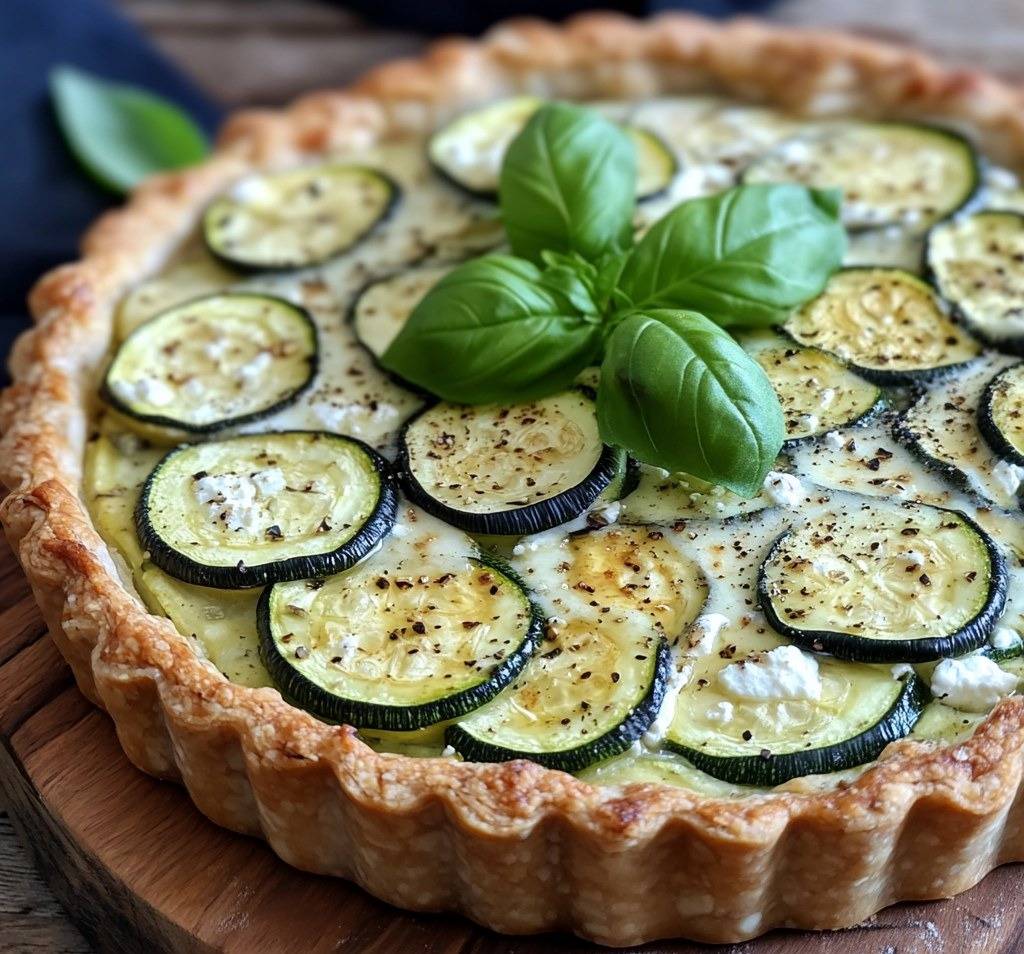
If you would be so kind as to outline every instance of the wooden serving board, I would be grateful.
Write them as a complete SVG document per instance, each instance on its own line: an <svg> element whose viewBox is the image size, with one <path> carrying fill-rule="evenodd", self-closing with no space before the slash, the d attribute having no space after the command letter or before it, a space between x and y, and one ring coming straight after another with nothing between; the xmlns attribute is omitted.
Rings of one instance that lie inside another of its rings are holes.
<svg viewBox="0 0 1024 954"><path fill-rule="evenodd" d="M601 950L566 936L512 938L496 935L455 916L410 915L387 906L343 881L303 874L280 862L262 843L213 826L195 810L183 790L140 774L123 756L108 718L79 695L66 665L47 636L23 576L5 543L0 542L0 790L24 843L71 918L99 951L120 954L139 952L280 954L340 951L351 954L543 954ZM979 887L951 901L897 906L855 929L827 934L778 932L748 944L716 949L684 943L654 943L638 950L679 954L715 950L749 954L1000 954L1024 950L1024 866L1010 866L991 874ZM22 950L8 947L0 934L0 953Z"/></svg>

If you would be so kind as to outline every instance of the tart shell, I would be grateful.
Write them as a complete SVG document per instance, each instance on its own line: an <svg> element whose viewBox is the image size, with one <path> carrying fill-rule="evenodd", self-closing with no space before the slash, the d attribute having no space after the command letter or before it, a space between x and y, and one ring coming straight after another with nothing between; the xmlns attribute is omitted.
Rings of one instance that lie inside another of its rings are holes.
<svg viewBox="0 0 1024 954"><path fill-rule="evenodd" d="M501 24L478 42L445 40L421 58L382 66L347 91L314 93L281 112L242 112L227 123L213 158L193 169L151 179L86 234L80 260L47 274L30 295L35 327L20 338L11 355L14 384L0 398L0 478L9 490L0 517L49 627L85 695L110 713L127 756L144 772L184 783L197 807L218 825L265 838L280 857L300 869L349 878L380 898L407 909L457 911L499 932L566 930L611 946L679 936L714 942L740 941L774 928L849 927L894 901L947 897L972 886L997 864L1024 859L1024 807L1020 795L1024 733L1024 698L1002 701L969 740L951 747L905 740L889 746L880 762L850 784L825 788L806 778L764 795L725 801L654 783L599 788L531 763L475 764L374 753L349 727L329 726L285 703L274 689L255 690L228 683L167 620L149 614L133 589L130 575L97 534L79 495L89 410L110 345L114 304L131 283L159 268L214 194L252 168L279 167L328 151L427 130L477 101L519 91L573 98L638 97L712 90L813 115L845 114L937 120L968 129L998 162L1024 165L1024 98L982 73L947 70L913 51L840 35L776 28L741 19L721 26L680 14L642 22L595 13L556 28L533 20Z"/></svg>

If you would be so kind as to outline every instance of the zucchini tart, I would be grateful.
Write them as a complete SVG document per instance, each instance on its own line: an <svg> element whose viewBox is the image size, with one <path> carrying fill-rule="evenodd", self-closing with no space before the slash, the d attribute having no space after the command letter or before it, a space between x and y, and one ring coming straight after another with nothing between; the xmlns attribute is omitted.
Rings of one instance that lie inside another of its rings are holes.
<svg viewBox="0 0 1024 954"><path fill-rule="evenodd" d="M776 928L848 927L896 900L952 896L1004 861L1024 860L1022 806L1024 631L1024 375L1020 363L1024 338L1024 107L1018 94L979 74L948 71L912 52L841 36L671 16L644 23L595 14L557 28L530 21L499 26L478 42L444 41L422 59L383 66L348 91L313 94L286 110L234 116L207 163L150 181L86 235L82 260L45 275L31 296L36 326L16 343L2 409L3 523L52 633L85 695L110 713L128 757L146 773L183 782L200 811L227 828L263 837L288 864L350 879L401 908L458 911L503 933L567 930L612 946L674 936L730 943ZM747 496L636 460L602 439L600 385L581 344L578 377L563 389L468 405L439 401L387 366L387 351L418 304L464 261L505 248L496 206L505 151L549 100L583 101L624 131L636 168L634 229L640 235L683 200L771 182L840 189L847 246L842 268L769 327L736 330L735 340L771 385L783 413L784 445L763 485Z"/></svg>

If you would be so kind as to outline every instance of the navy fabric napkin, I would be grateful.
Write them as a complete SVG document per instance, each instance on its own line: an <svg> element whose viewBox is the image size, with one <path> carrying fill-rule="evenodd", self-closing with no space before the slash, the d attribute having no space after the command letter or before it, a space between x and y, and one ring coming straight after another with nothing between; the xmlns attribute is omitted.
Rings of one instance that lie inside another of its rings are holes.
<svg viewBox="0 0 1024 954"><path fill-rule="evenodd" d="M101 0L1 0L0 5L0 59L4 84L0 100L0 128L3 140L0 199L0 387L6 382L6 355L16 334L27 325L25 297L33 282L47 269L76 257L77 239L92 220L118 200L93 183L81 170L64 145L50 107L47 79L51 66L68 63L110 79L141 85L178 103L210 131L215 130L221 111L181 76L132 25Z"/></svg>

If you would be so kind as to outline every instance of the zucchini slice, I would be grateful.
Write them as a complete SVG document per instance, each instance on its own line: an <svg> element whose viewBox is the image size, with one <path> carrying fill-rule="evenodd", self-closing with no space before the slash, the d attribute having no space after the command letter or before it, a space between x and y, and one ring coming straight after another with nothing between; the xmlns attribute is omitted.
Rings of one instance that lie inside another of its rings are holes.
<svg viewBox="0 0 1024 954"><path fill-rule="evenodd" d="M522 535L552 528L582 514L626 469L626 454L601 443L593 398L580 388L524 404L465 406L441 402L413 417L402 430L398 462L408 498L427 511L468 532L492 535Z"/></svg>
<svg viewBox="0 0 1024 954"><path fill-rule="evenodd" d="M987 386L997 375L1015 362L1015 358L989 353L951 380L922 394L901 416L893 429L894 435L928 465L942 474L955 485L984 500L1005 508L1017 508L1019 477L1009 462L1000 461L981 433L982 407ZM1003 424L1009 428L1011 421L1004 419ZM994 428L988 428L990 437Z"/></svg>
<svg viewBox="0 0 1024 954"><path fill-rule="evenodd" d="M679 163L675 154L665 141L651 130L627 125L626 130L633 141L637 157L637 171L636 196L638 201L643 201L661 196L668 190L679 171Z"/></svg>
<svg viewBox="0 0 1024 954"><path fill-rule="evenodd" d="M898 225L917 234L966 205L977 194L981 184L979 159L970 141L950 130L912 123L876 122L838 125L788 140L749 166L742 177L746 183L797 182L816 188L841 187L844 197L842 217L847 227L854 230Z"/></svg>
<svg viewBox="0 0 1024 954"><path fill-rule="evenodd" d="M394 731L412 731L460 716L489 701L519 673L532 654L543 628L542 618L519 582L507 572L474 558L426 562L390 565L375 560L325 580L282 582L264 590L257 616L263 659L280 689L304 708L325 719L364 728Z"/></svg>
<svg viewBox="0 0 1024 954"><path fill-rule="evenodd" d="M135 420L192 434L205 434L265 417L290 404L311 384L317 368L318 344L315 324L305 309L277 297L254 293L229 293L207 296L169 309L139 326L121 345L107 370L102 389L104 398L120 412Z"/></svg>
<svg viewBox="0 0 1024 954"><path fill-rule="evenodd" d="M375 451L356 439L323 432L291 431L233 437L217 442L180 446L166 455L148 476L135 511L138 534L153 563L169 574L190 584L227 589L249 588L275 582L326 575L349 568L376 547L394 524L397 502L395 480L386 462Z"/></svg>
<svg viewBox="0 0 1024 954"><path fill-rule="evenodd" d="M771 548L758 573L758 596L767 621L780 634L816 651L862 662L919 662L960 655L983 645L1006 605L1008 573L1002 555L985 532L976 523L960 512L918 504L895 504L872 501L839 508L783 533Z"/></svg>
<svg viewBox="0 0 1024 954"><path fill-rule="evenodd" d="M937 224L928 235L925 264L932 280L941 295L955 306L957 312L969 329L984 342L1019 355L1024 353L1024 215L1016 212L986 211Z"/></svg>
<svg viewBox="0 0 1024 954"><path fill-rule="evenodd" d="M756 651L742 659L725 662L715 653L697 660L693 674L677 698L674 718L665 736L665 747L686 757L698 769L718 779L743 785L774 786L799 777L839 771L874 761L889 743L909 734L929 699L926 687L913 672L894 679L890 666L872 666L825 657L814 658L813 666L817 671L817 694L801 693L797 697L737 694L732 683L721 676L735 667L750 668L760 665L770 654Z"/></svg>
<svg viewBox="0 0 1024 954"><path fill-rule="evenodd" d="M547 767L573 772L625 750L648 729L662 705L671 665L666 640L648 631L626 632L623 626L614 634L575 619L549 637L513 684L493 701L445 730L445 741L468 761L499 762L526 758Z"/></svg>
<svg viewBox="0 0 1024 954"><path fill-rule="evenodd" d="M357 165L333 162L282 172L248 175L210 204L202 219L203 236L211 253L230 266L245 270L283 270L316 266L352 248L392 210L400 191L398 185L381 171Z"/></svg>
<svg viewBox="0 0 1024 954"><path fill-rule="evenodd" d="M418 303L454 266L446 264L415 267L371 282L362 288L351 307L349 317L356 338L376 360L380 358L397 335Z"/></svg>
<svg viewBox="0 0 1024 954"><path fill-rule="evenodd" d="M935 293L925 282L902 270L875 268L847 268L834 274L822 294L794 312L782 327L800 345L819 348L836 356L866 377L881 384L898 385L920 382L957 368L981 354L979 345L945 314Z"/></svg>
<svg viewBox="0 0 1024 954"><path fill-rule="evenodd" d="M183 254L180 258L167 266L157 275L137 285L120 300L115 317L115 339L121 341L147 320L173 307L213 293L222 291L238 281L238 275L211 256L205 246L200 245Z"/></svg>
<svg viewBox="0 0 1024 954"><path fill-rule="evenodd" d="M1019 467L1024 467L1024 363L1017 363L998 373L986 386L978 408L978 425L981 433L997 456Z"/></svg>
<svg viewBox="0 0 1024 954"><path fill-rule="evenodd" d="M533 96L519 96L491 103L465 113L435 132L428 142L427 151L430 162L442 177L475 197L492 200L496 198L502 162L509 146L531 117L545 102ZM678 171L678 161L674 153L662 139L648 129L626 126L637 152L637 199L641 201L661 194L668 188Z"/></svg>
<svg viewBox="0 0 1024 954"><path fill-rule="evenodd" d="M865 422L876 414L884 405L881 389L850 370L832 355L815 348L796 347L770 332L745 334L740 343L764 369L781 404L785 421L787 447L841 428Z"/></svg>
<svg viewBox="0 0 1024 954"><path fill-rule="evenodd" d="M545 641L517 679L493 701L446 729L445 741L469 761L501 761L526 758L552 768L573 772L624 751L652 725L664 699L671 667L667 641L682 638L705 605L708 589L703 571L672 543L668 535L646 528L610 527L563 536L547 535L527 544L514 566L550 611Z"/></svg>
<svg viewBox="0 0 1024 954"><path fill-rule="evenodd" d="M682 473L673 474L652 466L640 464L638 485L623 499L619 521L628 524L671 524L682 520L707 518L726 519L756 512L772 505L770 498L763 492L751 498L743 498L723 488Z"/></svg>

